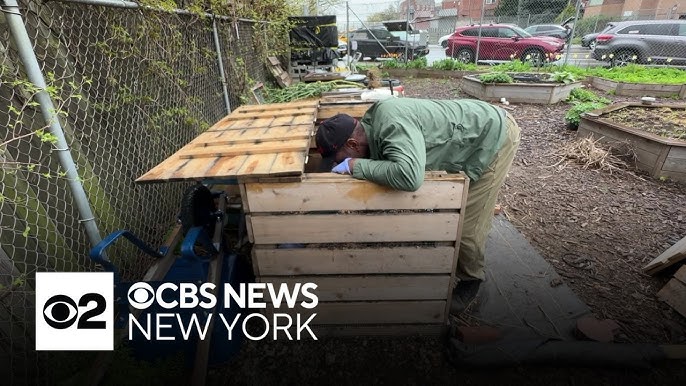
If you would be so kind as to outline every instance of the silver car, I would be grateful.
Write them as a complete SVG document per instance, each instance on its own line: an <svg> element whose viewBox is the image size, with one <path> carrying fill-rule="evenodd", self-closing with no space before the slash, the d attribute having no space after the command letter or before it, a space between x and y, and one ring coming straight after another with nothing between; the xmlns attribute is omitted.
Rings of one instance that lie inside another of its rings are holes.
<svg viewBox="0 0 686 386"><path fill-rule="evenodd" d="M664 63L677 64L686 63L686 20L650 20L646 21L634 21L614 22L610 23L611 27L596 37L596 45L593 51L593 59L607 61L614 65L620 66L629 63Z"/></svg>

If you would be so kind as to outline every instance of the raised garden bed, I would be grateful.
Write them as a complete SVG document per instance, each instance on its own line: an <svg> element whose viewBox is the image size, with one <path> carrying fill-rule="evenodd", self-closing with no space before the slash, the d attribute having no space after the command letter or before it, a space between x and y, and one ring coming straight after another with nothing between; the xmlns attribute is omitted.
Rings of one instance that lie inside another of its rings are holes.
<svg viewBox="0 0 686 386"><path fill-rule="evenodd" d="M427 78L447 78L460 79L467 75L472 75L482 73L484 71L473 71L451 70L423 69L411 69L391 68L382 70L388 73L392 77L404 77Z"/></svg>
<svg viewBox="0 0 686 386"><path fill-rule="evenodd" d="M571 90L581 86L581 82L573 82L568 84L549 81L545 80L548 74L510 74L516 82L512 83L485 83L480 80L479 76L473 75L467 75L462 78L461 85L461 90L466 93L479 99L486 101L499 101L502 97L513 103L553 104L567 99Z"/></svg>
<svg viewBox="0 0 686 386"><path fill-rule="evenodd" d="M686 104L668 104L646 105L631 103L621 103L583 114L581 118L577 135L581 137L592 137L604 142L614 144L625 144L631 147L636 155L637 167L656 178L663 178L668 177L674 180L686 182Z"/></svg>
<svg viewBox="0 0 686 386"><path fill-rule="evenodd" d="M591 86L599 90L613 93L618 96L640 96L663 97L669 97L678 96L679 98L686 99L686 84L680 85L659 84L637 83L630 83L611 80L599 77L591 76L588 80Z"/></svg>

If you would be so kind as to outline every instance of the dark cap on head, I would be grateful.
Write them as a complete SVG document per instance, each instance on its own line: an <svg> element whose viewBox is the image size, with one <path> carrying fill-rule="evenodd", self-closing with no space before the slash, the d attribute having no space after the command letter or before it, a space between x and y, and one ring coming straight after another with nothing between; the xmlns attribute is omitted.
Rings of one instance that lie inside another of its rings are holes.
<svg viewBox="0 0 686 386"><path fill-rule="evenodd" d="M352 134L357 124L357 120L346 114L337 114L331 118L322 122L319 127L316 136L317 149L324 159L335 155L338 150L341 149Z"/></svg>

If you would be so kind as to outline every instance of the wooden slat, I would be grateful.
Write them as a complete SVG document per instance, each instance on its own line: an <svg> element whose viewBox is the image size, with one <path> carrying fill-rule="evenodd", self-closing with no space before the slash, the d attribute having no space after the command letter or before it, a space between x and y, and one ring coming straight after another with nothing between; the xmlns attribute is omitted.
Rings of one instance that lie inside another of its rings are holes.
<svg viewBox="0 0 686 386"><path fill-rule="evenodd" d="M668 157L668 158L673 159L686 159L686 146L681 147L677 146L673 146L670 150Z"/></svg>
<svg viewBox="0 0 686 386"><path fill-rule="evenodd" d="M422 186L415 192L403 192L367 181L359 180L349 176L340 176L329 173L312 173L306 175L300 183L292 184L280 183L251 183L246 185L246 200L250 202L251 212L285 212L359 210L400 210L449 209L459 209L463 206L462 197L464 179L462 175L455 174L438 177L427 176Z"/></svg>
<svg viewBox="0 0 686 386"><path fill-rule="evenodd" d="M294 102L282 103L278 103L262 105L246 105L238 107L233 111L242 113L245 112L254 112L269 111L300 108L315 108L319 105L319 101L296 101Z"/></svg>
<svg viewBox="0 0 686 386"><path fill-rule="evenodd" d="M286 152L278 154L268 174L274 176L291 175L295 174L300 175L304 172L305 157L306 159L305 151L298 152Z"/></svg>
<svg viewBox="0 0 686 386"><path fill-rule="evenodd" d="M684 237L653 260L643 268L644 272L653 275L685 259L686 259L686 237Z"/></svg>
<svg viewBox="0 0 686 386"><path fill-rule="evenodd" d="M686 172L686 159L672 158L667 158L664 163L662 169L663 170L667 171L680 172Z"/></svg>
<svg viewBox="0 0 686 386"><path fill-rule="evenodd" d="M672 307L683 316L686 317L686 284L683 283L676 279L672 279L657 293L657 297Z"/></svg>
<svg viewBox="0 0 686 386"><path fill-rule="evenodd" d="M375 215L353 214L315 215L259 216L251 215L254 241L258 244L303 243L343 243L366 242L402 242L425 241L455 241L457 236L458 222L460 217L459 213L429 213L423 214L411 213L409 214L384 214Z"/></svg>
<svg viewBox="0 0 686 386"><path fill-rule="evenodd" d="M283 109L254 112L237 112L226 117L223 121L228 122L242 120L247 120L252 121L252 120L268 118L287 117L291 118L298 115L313 116L317 113L317 108L298 108L296 109Z"/></svg>
<svg viewBox="0 0 686 386"><path fill-rule="evenodd" d="M273 153L271 154L257 154L249 156L246 160L242 167L238 170L237 175L241 175L260 176L269 175L271 169L277 157L277 154ZM246 200L244 199L245 195L241 196L245 202Z"/></svg>
<svg viewBox="0 0 686 386"><path fill-rule="evenodd" d="M320 106L317 113L317 120L324 120L332 117L340 113L344 113L359 119L363 116L366 111L372 106L372 102L368 104L356 104L324 105Z"/></svg>
<svg viewBox="0 0 686 386"><path fill-rule="evenodd" d="M274 117L266 117L255 119L246 119L238 120L230 119L228 115L226 118L214 125L206 131L211 132L222 131L226 131L256 128L256 129L268 127L272 127L275 119Z"/></svg>
<svg viewBox="0 0 686 386"><path fill-rule="evenodd" d="M675 278L680 281L684 284L686 285L686 265L684 265L674 274L674 278Z"/></svg>
<svg viewBox="0 0 686 386"><path fill-rule="evenodd" d="M294 315L300 313L302 322L306 320L314 313L318 314L312 320L311 325L369 324L392 323L445 323L445 301L382 301L380 302L320 302L312 311L301 307L290 309L284 305L280 308L268 308L267 312L268 316L272 312Z"/></svg>
<svg viewBox="0 0 686 386"><path fill-rule="evenodd" d="M182 159L189 158L233 157L234 156L260 154L275 154L287 152L306 151L309 147L309 138L301 139L282 141L269 141L261 143L245 144L212 146L196 147L178 153L178 157Z"/></svg>
<svg viewBox="0 0 686 386"><path fill-rule="evenodd" d="M317 288L313 291L320 302L335 301L371 301L394 300L445 300L450 279L450 275L430 275L388 276L375 275L371 276L309 276L287 277L261 276L259 282L272 283L277 287L283 283L287 284L289 288L294 288L295 283L306 283L310 282L316 284ZM305 300L301 293L298 301Z"/></svg>
<svg viewBox="0 0 686 386"><path fill-rule="evenodd" d="M213 179L251 177L249 178L268 177L297 176L303 173L306 154L314 128L318 101L309 101L292 104L262 105L238 109L212 126L210 130L200 135L184 147L137 179L136 182L173 181L206 178ZM268 156L253 158L251 156L264 154ZM198 161L188 161L197 158L203 159ZM246 160L250 161L243 166Z"/></svg>
<svg viewBox="0 0 686 386"><path fill-rule="evenodd" d="M312 135L313 129L313 125L299 125L295 126L284 126L264 128L258 128L234 130L225 130L221 131L207 132L198 137L190 143L194 147L210 146L244 144L249 143L259 143L269 141L273 141L299 139L309 139Z"/></svg>
<svg viewBox="0 0 686 386"><path fill-rule="evenodd" d="M446 315L450 315L450 309L453 296L453 292L456 282L457 265L463 231L464 216L460 216L457 226L457 236L454 245L454 252L452 260L452 266L450 271L451 275L449 287L448 287L446 296L447 300L445 310ZM469 189L471 181L467 178L464 185L462 201L465 203L468 202L469 194Z"/></svg>
<svg viewBox="0 0 686 386"><path fill-rule="evenodd" d="M450 273L452 268L452 261L455 248L451 246L421 247L345 248L347 249L316 248L278 249L261 247L258 245L253 247L253 260L258 263L261 275L268 275L285 276L289 275L338 274L397 274L418 273L431 274Z"/></svg>

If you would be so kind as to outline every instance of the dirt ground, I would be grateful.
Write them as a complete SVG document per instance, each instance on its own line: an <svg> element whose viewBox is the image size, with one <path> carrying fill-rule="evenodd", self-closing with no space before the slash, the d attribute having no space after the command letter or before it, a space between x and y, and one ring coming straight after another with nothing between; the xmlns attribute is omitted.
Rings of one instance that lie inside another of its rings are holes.
<svg viewBox="0 0 686 386"><path fill-rule="evenodd" d="M594 170L569 162L561 162L560 149L575 139L575 132L566 129L563 117L568 105L563 103L553 106L510 104L512 113L522 127L522 141L514 164L499 199L505 214L598 317L614 319L622 326L618 341L626 343L686 343L686 319L655 298L655 293L668 281L668 275L652 277L642 273L642 267L686 234L686 185L659 181L634 171L609 172ZM272 384L317 383L350 384L362 382L376 384L398 383L407 384L570 384L684 384L686 377L685 362L666 362L648 370L616 370L577 368L522 367L494 370L457 369L449 364L442 340L417 338L387 339L356 338L327 340L318 342L249 342L244 345L241 355L226 367L212 371L210 378L213 384ZM458 80L402 79L408 97L443 99L461 98ZM608 96L611 100L622 101L637 99Z"/></svg>

